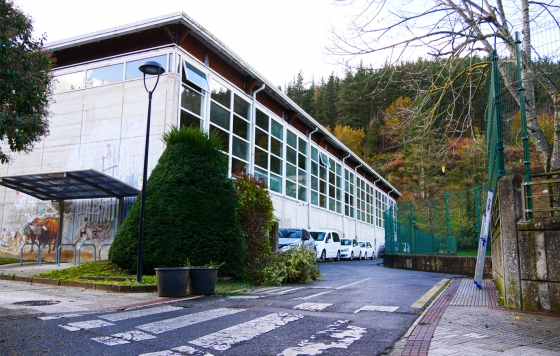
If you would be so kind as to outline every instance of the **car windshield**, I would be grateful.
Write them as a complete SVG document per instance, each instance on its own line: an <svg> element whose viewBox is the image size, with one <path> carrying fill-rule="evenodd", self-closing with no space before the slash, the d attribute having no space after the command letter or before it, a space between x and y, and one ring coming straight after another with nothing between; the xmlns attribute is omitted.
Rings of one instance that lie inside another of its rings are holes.
<svg viewBox="0 0 560 356"><path fill-rule="evenodd" d="M366 246L365 242L359 242L360 247L366 247Z"/></svg>
<svg viewBox="0 0 560 356"><path fill-rule="evenodd" d="M297 229L280 229L279 232L279 238L299 239L301 238L301 230Z"/></svg>
<svg viewBox="0 0 560 356"><path fill-rule="evenodd" d="M316 241L323 241L326 235L326 233L324 232L311 232L310 230L310 234L312 238Z"/></svg>
<svg viewBox="0 0 560 356"><path fill-rule="evenodd" d="M341 239L341 245L344 246L350 246L351 244L351 240L345 239Z"/></svg>

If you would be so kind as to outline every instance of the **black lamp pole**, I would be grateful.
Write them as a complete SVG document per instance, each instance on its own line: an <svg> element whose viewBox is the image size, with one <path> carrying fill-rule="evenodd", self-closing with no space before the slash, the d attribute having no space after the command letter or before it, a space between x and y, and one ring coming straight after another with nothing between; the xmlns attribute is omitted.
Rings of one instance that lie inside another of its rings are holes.
<svg viewBox="0 0 560 356"><path fill-rule="evenodd" d="M140 229L138 244L137 275L137 282L142 284L143 260L143 250L144 228L146 197L147 176L148 162L149 140L150 124L151 112L152 94L156 87L159 81L160 75L164 73L165 69L158 63L154 61L148 61L143 63L139 67L139 69L144 75L143 79L145 88L149 95L149 100L147 122L146 137L144 161L143 173L141 206ZM157 75L156 83L151 91L146 87L146 74L153 75Z"/></svg>

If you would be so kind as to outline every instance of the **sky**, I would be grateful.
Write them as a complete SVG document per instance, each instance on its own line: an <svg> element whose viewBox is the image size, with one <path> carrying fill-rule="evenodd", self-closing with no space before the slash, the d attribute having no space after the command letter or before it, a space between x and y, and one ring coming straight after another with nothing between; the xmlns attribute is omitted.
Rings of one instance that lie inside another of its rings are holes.
<svg viewBox="0 0 560 356"><path fill-rule="evenodd" d="M333 72L339 76L343 73L342 67L333 64L340 58L327 57L325 48L329 43L331 25L340 28L344 24L350 10L344 7L334 5L334 0L167 0L160 1L132 0L14 0L15 4L34 20L34 35L46 34L48 43L179 11L183 11L224 43L272 83L283 88L301 71L308 82L313 78L317 83L322 77L326 79Z"/></svg>

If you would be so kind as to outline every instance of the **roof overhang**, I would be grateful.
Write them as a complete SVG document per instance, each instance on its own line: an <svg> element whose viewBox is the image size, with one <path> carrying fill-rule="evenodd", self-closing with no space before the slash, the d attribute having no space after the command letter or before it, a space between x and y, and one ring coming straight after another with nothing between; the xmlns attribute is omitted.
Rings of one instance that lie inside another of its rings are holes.
<svg viewBox="0 0 560 356"><path fill-rule="evenodd" d="M58 172L54 172L0 176L0 185L16 190L42 200L57 200L107 198L121 198L138 196L141 191L115 178L93 169L87 169L85 170L73 170Z"/></svg>

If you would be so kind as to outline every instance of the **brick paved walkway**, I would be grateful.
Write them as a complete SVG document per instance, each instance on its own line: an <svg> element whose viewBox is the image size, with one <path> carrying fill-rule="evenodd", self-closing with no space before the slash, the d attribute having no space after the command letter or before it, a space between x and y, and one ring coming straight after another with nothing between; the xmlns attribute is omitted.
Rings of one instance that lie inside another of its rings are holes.
<svg viewBox="0 0 560 356"><path fill-rule="evenodd" d="M404 347L403 356L420 355L438 356L443 355L475 355L479 356L508 355L555 355L560 356L560 317L536 313L527 313L504 309L497 302L497 292L492 280L484 280L484 289L480 290L475 287L472 279L455 279L424 315L412 332Z"/></svg>

